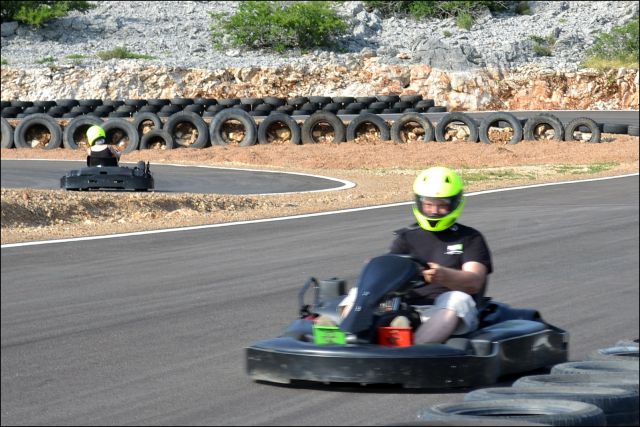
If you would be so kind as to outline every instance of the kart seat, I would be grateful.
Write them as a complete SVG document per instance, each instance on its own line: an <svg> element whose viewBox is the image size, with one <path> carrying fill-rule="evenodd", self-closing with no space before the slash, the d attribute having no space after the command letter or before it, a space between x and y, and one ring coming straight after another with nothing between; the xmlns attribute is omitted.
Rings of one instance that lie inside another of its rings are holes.
<svg viewBox="0 0 640 427"><path fill-rule="evenodd" d="M112 166L117 167L118 165L118 159L115 157L103 158L92 156L87 156L87 166L91 167L98 166Z"/></svg>

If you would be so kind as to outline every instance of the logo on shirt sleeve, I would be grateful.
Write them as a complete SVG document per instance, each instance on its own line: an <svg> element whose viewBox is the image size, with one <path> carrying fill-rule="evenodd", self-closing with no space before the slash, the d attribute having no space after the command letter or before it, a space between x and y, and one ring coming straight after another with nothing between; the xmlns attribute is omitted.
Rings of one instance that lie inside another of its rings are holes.
<svg viewBox="0 0 640 427"><path fill-rule="evenodd" d="M464 244L460 243L458 244L448 245L445 254L449 255L458 254L462 254L463 252L463 245Z"/></svg>

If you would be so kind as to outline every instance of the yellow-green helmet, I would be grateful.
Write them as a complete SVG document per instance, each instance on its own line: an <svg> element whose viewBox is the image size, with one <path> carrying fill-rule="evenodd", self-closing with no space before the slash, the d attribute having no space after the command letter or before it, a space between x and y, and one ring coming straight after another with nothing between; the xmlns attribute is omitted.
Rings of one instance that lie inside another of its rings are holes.
<svg viewBox="0 0 640 427"><path fill-rule="evenodd" d="M413 189L416 198L416 202L413 208L413 212L419 225L424 229L428 231L439 231L446 230L454 224L464 209L463 182L459 175L454 171L445 167L432 167L421 172L414 182ZM422 202L426 200L441 201L446 201L449 205L448 213L440 215L436 214L428 214L422 211Z"/></svg>
<svg viewBox="0 0 640 427"><path fill-rule="evenodd" d="M106 139L106 135L105 131L102 127L97 125L92 125L94 126L89 127L86 133L88 145L93 146L98 139Z"/></svg>

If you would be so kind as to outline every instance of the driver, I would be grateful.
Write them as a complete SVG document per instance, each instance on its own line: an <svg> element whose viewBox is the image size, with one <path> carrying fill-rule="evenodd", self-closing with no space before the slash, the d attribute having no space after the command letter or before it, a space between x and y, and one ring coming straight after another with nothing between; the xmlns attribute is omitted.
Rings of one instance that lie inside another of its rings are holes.
<svg viewBox="0 0 640 427"><path fill-rule="evenodd" d="M452 335L462 335L478 328L477 300L484 294L488 275L493 271L490 251L483 236L479 231L456 222L464 207L463 181L455 171L444 167L433 167L421 172L414 182L415 204L412 209L418 223L395 232L396 237L391 246L390 253L408 255L426 263L422 273L426 286L415 289L408 295L407 301L420 313L422 324L414 333L414 344L443 343ZM352 288L346 298L338 305L342 308L341 316L345 318L355 301L358 289ZM408 320L401 315L392 322L392 326L408 326Z"/></svg>
<svg viewBox="0 0 640 427"><path fill-rule="evenodd" d="M89 127L86 133L88 146L87 151L87 165L90 166L100 164L102 163L103 159L114 159L117 166L120 154L113 146L106 143L106 131L100 126L94 125Z"/></svg>

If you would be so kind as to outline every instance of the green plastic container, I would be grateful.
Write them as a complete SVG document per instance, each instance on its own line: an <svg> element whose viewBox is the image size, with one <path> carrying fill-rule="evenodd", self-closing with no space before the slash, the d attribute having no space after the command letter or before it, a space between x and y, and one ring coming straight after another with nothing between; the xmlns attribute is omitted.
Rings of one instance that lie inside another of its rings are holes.
<svg viewBox="0 0 640 427"><path fill-rule="evenodd" d="M313 325L313 332L315 344L320 345L346 345L346 336L345 332L341 330L336 326L321 326Z"/></svg>

